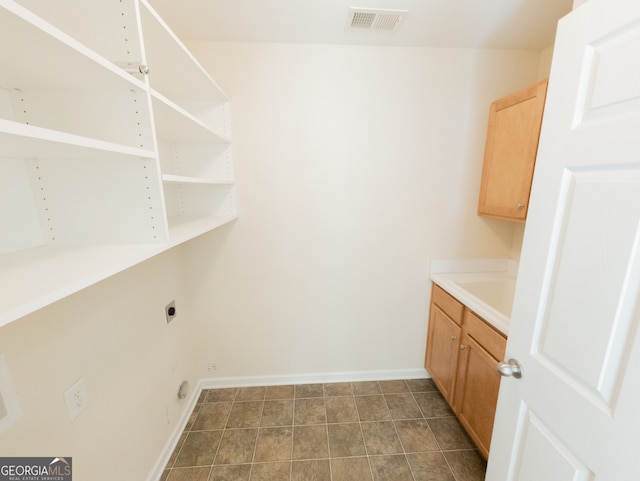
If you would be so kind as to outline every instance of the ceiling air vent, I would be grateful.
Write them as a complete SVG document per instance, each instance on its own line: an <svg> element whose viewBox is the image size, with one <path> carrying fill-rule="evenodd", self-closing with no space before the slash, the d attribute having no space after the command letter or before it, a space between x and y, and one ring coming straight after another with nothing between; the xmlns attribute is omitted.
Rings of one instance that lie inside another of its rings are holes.
<svg viewBox="0 0 640 481"><path fill-rule="evenodd" d="M346 29L348 31L385 31L390 32L397 29L408 12L407 10L373 9L349 7Z"/></svg>

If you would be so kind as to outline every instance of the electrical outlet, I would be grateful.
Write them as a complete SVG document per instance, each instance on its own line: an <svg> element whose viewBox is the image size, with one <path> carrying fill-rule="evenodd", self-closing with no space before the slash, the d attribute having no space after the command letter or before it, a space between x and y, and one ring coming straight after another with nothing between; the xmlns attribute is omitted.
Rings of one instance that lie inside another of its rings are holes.
<svg viewBox="0 0 640 481"><path fill-rule="evenodd" d="M84 378L81 378L64 392L64 396L70 420L72 421L88 407L88 395Z"/></svg>
<svg viewBox="0 0 640 481"><path fill-rule="evenodd" d="M170 323L177 315L175 300L174 300L165 306L165 311L167 323Z"/></svg>
<svg viewBox="0 0 640 481"><path fill-rule="evenodd" d="M217 369L217 365L213 363L209 365L207 369L208 372L211 373L215 372Z"/></svg>

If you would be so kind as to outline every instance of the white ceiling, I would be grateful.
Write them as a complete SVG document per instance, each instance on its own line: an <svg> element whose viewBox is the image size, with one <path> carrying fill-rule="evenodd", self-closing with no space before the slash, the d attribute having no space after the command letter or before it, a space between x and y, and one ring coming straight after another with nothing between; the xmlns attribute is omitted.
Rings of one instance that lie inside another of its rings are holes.
<svg viewBox="0 0 640 481"><path fill-rule="evenodd" d="M378 45L442 47L451 48L541 49L553 44L557 20L571 10L573 0L179 0L150 0L151 4L182 40L195 40ZM402 9L409 10L407 17L395 32L345 32L348 7Z"/></svg>

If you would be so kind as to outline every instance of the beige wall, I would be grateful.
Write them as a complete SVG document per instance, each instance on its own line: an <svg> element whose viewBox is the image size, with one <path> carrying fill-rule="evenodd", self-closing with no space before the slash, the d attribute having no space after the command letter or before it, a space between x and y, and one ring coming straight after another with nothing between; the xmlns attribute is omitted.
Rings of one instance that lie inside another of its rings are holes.
<svg viewBox="0 0 640 481"><path fill-rule="evenodd" d="M510 257L514 224L476 217L476 209L489 103L538 79L539 52L303 45L195 43L190 45L232 99L232 117L240 219L221 234L202 238L188 254L190 274L197 279L198 349L202 369L216 363L215 377L302 375L312 373L420 369L423 362L429 290L427 272L430 259L460 257ZM217 260L213 269L202 269L202 262L213 254Z"/></svg>
<svg viewBox="0 0 640 481"><path fill-rule="evenodd" d="M540 52L540 58L538 70L538 79L541 80L549 77L551 71L551 67L553 55L553 51L554 45L550 45L550 46Z"/></svg>

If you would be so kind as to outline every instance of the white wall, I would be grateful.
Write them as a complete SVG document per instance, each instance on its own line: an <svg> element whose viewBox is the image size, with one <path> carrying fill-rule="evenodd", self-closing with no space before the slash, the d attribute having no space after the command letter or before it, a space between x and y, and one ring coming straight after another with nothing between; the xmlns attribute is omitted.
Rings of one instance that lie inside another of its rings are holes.
<svg viewBox="0 0 640 481"><path fill-rule="evenodd" d="M0 350L6 358L22 411L22 418L0 437L0 455L5 456L72 456L74 479L98 481L145 480L185 411L186 401L179 401L176 395L180 381L189 380L193 392L198 379L195 374L191 327L181 251L175 248L165 253L0 329ZM64 391L81 377L85 378L90 406L73 421L69 420L63 396ZM179 315L170 325L165 322L164 306L172 299L176 300Z"/></svg>
<svg viewBox="0 0 640 481"><path fill-rule="evenodd" d="M359 371L420 369L423 363L429 291L427 268L431 258L472 257L509 257L514 225L475 216L489 102L537 80L539 52L303 45L194 43L190 46L232 99L232 119L240 219L221 234L204 237L187 253L189 274L195 282L200 370L213 377L282 376ZM212 363L218 367L214 373L205 371Z"/></svg>

